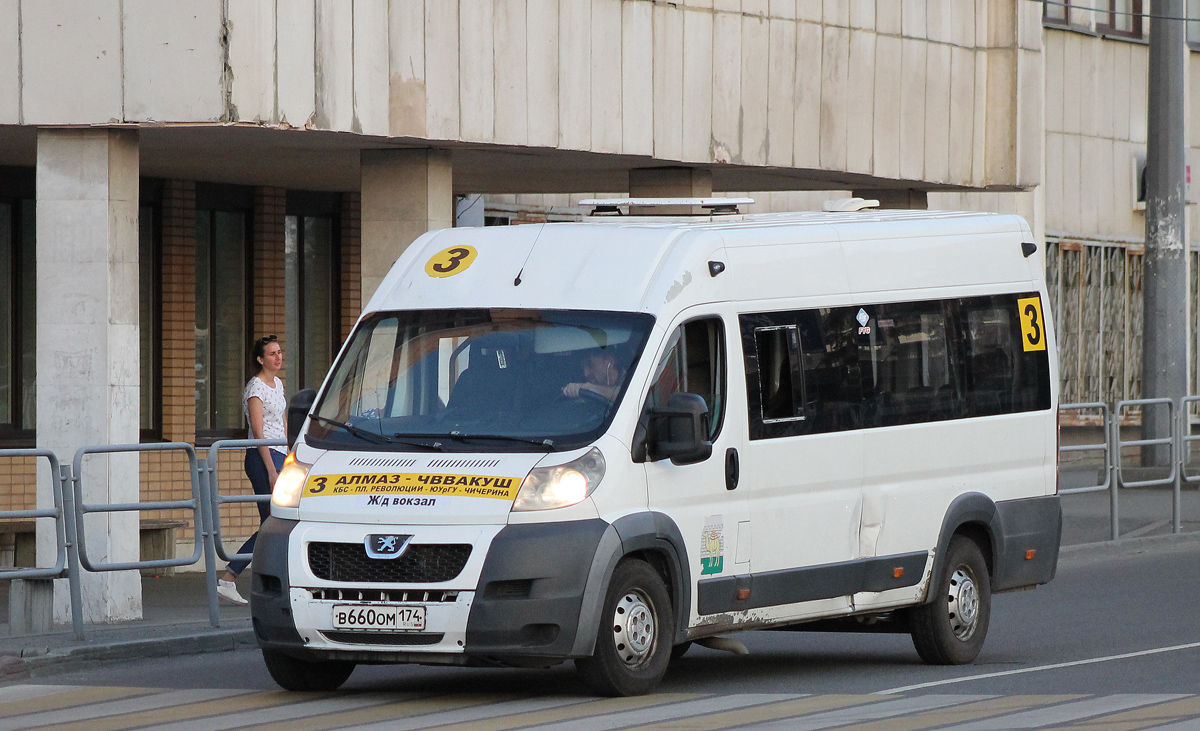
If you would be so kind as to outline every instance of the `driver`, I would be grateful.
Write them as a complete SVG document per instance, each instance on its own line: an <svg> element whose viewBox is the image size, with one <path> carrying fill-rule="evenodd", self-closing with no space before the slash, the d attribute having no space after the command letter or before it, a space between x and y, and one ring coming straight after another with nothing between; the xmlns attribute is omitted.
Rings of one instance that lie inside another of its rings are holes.
<svg viewBox="0 0 1200 731"><path fill-rule="evenodd" d="M572 382L563 387L562 392L565 396L576 398L580 397L582 391L590 391L611 402L616 399L620 380L620 370L612 353L591 353L584 359L583 366L584 382Z"/></svg>

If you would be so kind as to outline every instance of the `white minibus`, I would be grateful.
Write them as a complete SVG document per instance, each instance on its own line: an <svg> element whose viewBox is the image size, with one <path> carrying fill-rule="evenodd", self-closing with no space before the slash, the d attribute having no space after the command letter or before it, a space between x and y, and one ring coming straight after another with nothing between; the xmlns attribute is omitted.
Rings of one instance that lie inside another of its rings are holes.
<svg viewBox="0 0 1200 731"><path fill-rule="evenodd" d="M648 693L689 645L745 629L909 632L920 658L935 664L971 663L982 649L995 593L1041 585L1055 576L1061 527L1057 479L1057 361L1042 265L1031 230L1021 217L978 213L874 210L852 201L830 206L833 212L675 217L594 215L587 222L441 230L423 235L404 252L370 300L320 390L300 394L293 406L303 425L273 491L271 515L258 536L251 583L253 625L268 668L281 687L296 690L335 689L364 662L544 668L571 659L588 686L601 695ZM596 207L619 212L625 201Z"/></svg>

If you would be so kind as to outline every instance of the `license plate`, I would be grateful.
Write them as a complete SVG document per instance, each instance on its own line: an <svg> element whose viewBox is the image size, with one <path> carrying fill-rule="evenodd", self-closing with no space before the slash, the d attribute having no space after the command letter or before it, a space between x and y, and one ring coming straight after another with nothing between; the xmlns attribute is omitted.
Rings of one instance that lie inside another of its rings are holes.
<svg viewBox="0 0 1200 731"><path fill-rule="evenodd" d="M351 629L384 630L425 630L426 608L422 606L338 605L333 606L333 628L338 630Z"/></svg>

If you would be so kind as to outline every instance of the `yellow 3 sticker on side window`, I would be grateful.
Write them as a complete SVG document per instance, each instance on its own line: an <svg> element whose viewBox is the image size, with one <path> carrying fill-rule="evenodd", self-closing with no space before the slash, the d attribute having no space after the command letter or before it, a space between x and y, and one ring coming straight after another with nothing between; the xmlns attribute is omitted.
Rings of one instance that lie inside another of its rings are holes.
<svg viewBox="0 0 1200 731"><path fill-rule="evenodd" d="M426 264L425 270L431 277L440 278L448 277L461 272L468 268L477 256L477 250L470 246L462 245L449 248L439 252L431 257Z"/></svg>
<svg viewBox="0 0 1200 731"><path fill-rule="evenodd" d="M1017 299L1018 312L1021 324L1023 351L1046 351L1045 327L1039 295L1033 297Z"/></svg>

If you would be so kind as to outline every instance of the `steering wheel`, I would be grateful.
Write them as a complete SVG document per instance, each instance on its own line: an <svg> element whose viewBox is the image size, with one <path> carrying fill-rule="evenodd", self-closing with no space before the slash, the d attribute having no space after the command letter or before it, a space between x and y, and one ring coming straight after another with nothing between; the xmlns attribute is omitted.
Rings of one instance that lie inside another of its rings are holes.
<svg viewBox="0 0 1200 731"><path fill-rule="evenodd" d="M610 402L608 398L590 389L580 388L577 398L596 402L608 406Z"/></svg>

